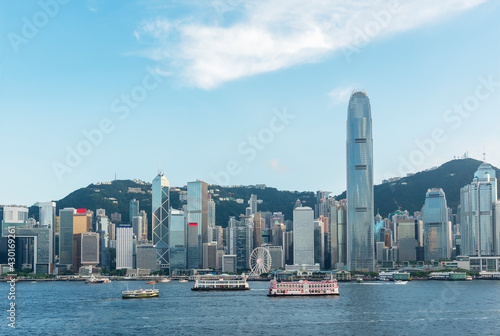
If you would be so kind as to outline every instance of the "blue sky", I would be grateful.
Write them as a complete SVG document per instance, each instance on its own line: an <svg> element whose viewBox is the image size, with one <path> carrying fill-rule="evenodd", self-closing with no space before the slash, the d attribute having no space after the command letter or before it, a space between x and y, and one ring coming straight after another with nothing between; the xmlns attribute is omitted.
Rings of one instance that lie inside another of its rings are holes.
<svg viewBox="0 0 500 336"><path fill-rule="evenodd" d="M24 204L59 199L76 189L98 181L139 178L150 182L161 168L175 187L196 179L227 184L264 184L287 190L328 190L337 195L345 189L345 128L348 96L355 89L365 89L371 101L374 130L375 182L436 166L468 151L470 156L480 159L485 148L488 162L500 167L499 107L500 103L500 3L491 0L355 1L326 0L252 1L228 0L204 1L89 1L47 0L36 2L0 2L0 110L2 150L0 172L0 204Z"/></svg>

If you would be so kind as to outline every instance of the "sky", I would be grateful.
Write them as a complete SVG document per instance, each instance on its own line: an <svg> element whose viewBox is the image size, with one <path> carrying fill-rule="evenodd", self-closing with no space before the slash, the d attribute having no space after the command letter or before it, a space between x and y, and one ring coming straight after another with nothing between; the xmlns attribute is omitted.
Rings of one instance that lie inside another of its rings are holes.
<svg viewBox="0 0 500 336"><path fill-rule="evenodd" d="M491 0L391 1L380 0L242 1L238 0L110 1L43 0L30 2L0 1L0 204L31 205L38 201L58 200L75 190L97 182L123 178L151 181L161 169L174 187L198 179L222 185L264 184L284 190L310 191L326 190L339 195L346 186L346 126L348 98L354 90L365 90L370 98L373 122L375 182L437 166L467 153L471 158L482 159L484 151L488 162L500 167L500 110L500 2Z"/></svg>

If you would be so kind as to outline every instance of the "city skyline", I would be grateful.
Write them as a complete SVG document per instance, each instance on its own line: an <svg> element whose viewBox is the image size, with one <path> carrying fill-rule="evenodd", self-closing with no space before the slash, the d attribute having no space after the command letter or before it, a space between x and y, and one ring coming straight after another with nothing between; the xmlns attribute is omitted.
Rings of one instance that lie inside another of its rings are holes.
<svg viewBox="0 0 500 336"><path fill-rule="evenodd" d="M377 105L377 120L373 126L376 137L374 181L424 170L469 151L471 157L480 157L485 149L490 163L498 166L500 155L492 151L500 144L495 130L485 127L484 119L491 124L499 123L496 108L499 104L499 70L497 64L500 47L492 41L500 24L497 19L500 5L494 1L457 0L439 4L428 2L416 7L406 3L392 6L380 1L366 3L365 9L356 11L341 2L318 1L300 11L300 2L290 1L284 7L275 2L256 2L252 7L238 1L221 2L217 5L195 1L188 4L170 3L164 7L153 1L120 4L95 1L62 4L48 9L35 2L26 6L14 3L4 4L2 55L0 59L0 108L6 124L0 136L5 146L1 182L0 204L25 204L60 199L80 187L100 181L137 178L149 182L158 170L164 170L174 186L198 179L211 183L245 185L261 183L287 190L328 190L339 195L345 188L343 139L345 135L342 121L349 94L356 88L364 88ZM319 158L331 169L313 169L296 154L297 149ZM187 165L193 152L198 154L201 165ZM179 53L165 53L170 42L177 43ZM21 178L32 173L35 168L38 177L35 181ZM142 160L130 161L130 152L136 152ZM212 43L218 33L225 44ZM255 32L258 44L246 32ZM26 22L36 28L30 32ZM48 21L35 21L46 16Z"/></svg>

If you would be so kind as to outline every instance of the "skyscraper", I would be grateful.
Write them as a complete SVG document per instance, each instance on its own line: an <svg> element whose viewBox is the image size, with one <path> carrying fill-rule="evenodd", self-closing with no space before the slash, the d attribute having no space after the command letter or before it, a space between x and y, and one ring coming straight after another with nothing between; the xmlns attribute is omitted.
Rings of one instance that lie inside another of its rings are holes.
<svg viewBox="0 0 500 336"><path fill-rule="evenodd" d="M170 249L170 264L171 270L177 269L182 270L186 269L186 232L185 219L184 212L176 209L171 209L171 225L169 237L170 241L169 243Z"/></svg>
<svg viewBox="0 0 500 336"><path fill-rule="evenodd" d="M349 270L364 270L373 271L374 267L374 227L373 170L373 145L371 111L370 102L366 93L358 91L351 95L348 108L347 131L347 266Z"/></svg>
<svg viewBox="0 0 500 336"><path fill-rule="evenodd" d="M293 212L293 256L295 265L314 265L314 210L309 207L296 207Z"/></svg>
<svg viewBox="0 0 500 336"><path fill-rule="evenodd" d="M133 217L138 216L139 216L139 201L135 199L131 199L129 203L129 223L132 223Z"/></svg>
<svg viewBox="0 0 500 336"><path fill-rule="evenodd" d="M133 231L132 226L126 225L118 225L116 228L116 269L133 269Z"/></svg>
<svg viewBox="0 0 500 336"><path fill-rule="evenodd" d="M436 188L436 189L428 189L426 196L423 215L424 231L424 256L425 260L449 259L451 256L451 224L448 220L448 214L446 198L444 191Z"/></svg>
<svg viewBox="0 0 500 336"><path fill-rule="evenodd" d="M77 209L71 208L65 208L60 210L59 211L59 219L60 223L59 234L59 264L66 265L69 269L73 262L73 225L74 215Z"/></svg>
<svg viewBox="0 0 500 336"><path fill-rule="evenodd" d="M498 215L498 211L494 212L497 199L497 181L495 171L491 165L487 163L483 163L479 167L475 174L472 183L461 188L460 195L460 219L462 239L462 254L472 256L490 256L499 255L500 250L499 229L500 223L493 218Z"/></svg>
<svg viewBox="0 0 500 336"><path fill-rule="evenodd" d="M257 213L257 206L258 202L257 195L251 194L250 198L248 202L249 205L251 209L251 214L253 214Z"/></svg>
<svg viewBox="0 0 500 336"><path fill-rule="evenodd" d="M153 181L152 186L152 229L153 233L152 235L153 245L155 245L157 249L157 261L160 269L170 269L169 256L169 241L170 219L170 189L169 182L162 172L160 172Z"/></svg>
<svg viewBox="0 0 500 336"><path fill-rule="evenodd" d="M202 243L208 243L208 184L200 180L193 182L188 182L187 187L187 219L188 225L187 252L188 268L198 268L202 267L203 258L202 255Z"/></svg>

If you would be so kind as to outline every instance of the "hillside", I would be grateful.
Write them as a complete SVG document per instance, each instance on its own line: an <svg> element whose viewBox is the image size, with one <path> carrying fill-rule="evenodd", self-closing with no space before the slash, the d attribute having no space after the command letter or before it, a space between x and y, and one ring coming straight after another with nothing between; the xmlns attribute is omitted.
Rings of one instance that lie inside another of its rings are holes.
<svg viewBox="0 0 500 336"><path fill-rule="evenodd" d="M475 172L482 162L474 159L456 159L448 162L435 169L417 173L411 176L405 177L393 182L378 185L374 186L374 194L375 212L378 208L380 213L384 218L390 213L397 209L396 201L401 206L403 210L408 210L411 214L415 211L420 211L424 203L427 190L431 188L441 188L445 191L448 206L456 213L456 209L460 201L460 188L471 183ZM337 200L347 197L345 192L337 196ZM500 176L500 170L495 167L497 177Z"/></svg>
<svg viewBox="0 0 500 336"><path fill-rule="evenodd" d="M404 209L412 213L421 209L424 203L426 191L430 188L443 188L446 194L448 206L455 210L459 202L459 189L472 181L474 173L482 162L472 159L462 159L448 162L435 169L425 171L388 183L374 186L375 200L375 209L384 217L398 208L396 202ZM114 211L122 214L122 223L129 223L129 201L134 198L140 201L140 210L145 210L151 224L151 184L139 181L117 180L104 184L91 184L87 187L76 190L57 202L57 210L67 207L84 208L94 211L99 208L104 208L109 217ZM226 228L229 216L237 216L244 214L251 194L256 194L263 202L257 206L260 211L282 212L286 219L292 219L293 206L296 200L300 199L304 205L314 208L315 196L313 192L282 191L269 187L263 189L251 187L231 187L209 186L213 191L216 204L216 224ZM179 209L184 205L179 199L179 191L171 190L171 207ZM38 219L38 207L30 207L30 215ZM345 198L345 192L335 198L340 199ZM496 168L497 176L500 176L500 170ZM237 199L243 199L243 203L236 202ZM178 189L187 190L183 187Z"/></svg>

